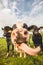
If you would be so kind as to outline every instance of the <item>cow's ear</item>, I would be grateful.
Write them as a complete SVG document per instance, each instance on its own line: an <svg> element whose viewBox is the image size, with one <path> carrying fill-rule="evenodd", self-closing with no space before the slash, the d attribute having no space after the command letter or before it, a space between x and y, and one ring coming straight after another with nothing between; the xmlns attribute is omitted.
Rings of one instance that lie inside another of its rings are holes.
<svg viewBox="0 0 43 65"><path fill-rule="evenodd" d="M4 30L4 28L0 28L3 30Z"/></svg>

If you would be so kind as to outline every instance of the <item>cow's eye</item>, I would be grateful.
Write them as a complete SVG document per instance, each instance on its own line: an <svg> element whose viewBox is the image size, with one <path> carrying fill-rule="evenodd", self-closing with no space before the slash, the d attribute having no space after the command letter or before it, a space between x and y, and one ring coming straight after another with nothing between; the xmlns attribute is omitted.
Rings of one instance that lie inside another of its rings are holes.
<svg viewBox="0 0 43 65"><path fill-rule="evenodd" d="M26 35L29 33L26 31L23 33Z"/></svg>

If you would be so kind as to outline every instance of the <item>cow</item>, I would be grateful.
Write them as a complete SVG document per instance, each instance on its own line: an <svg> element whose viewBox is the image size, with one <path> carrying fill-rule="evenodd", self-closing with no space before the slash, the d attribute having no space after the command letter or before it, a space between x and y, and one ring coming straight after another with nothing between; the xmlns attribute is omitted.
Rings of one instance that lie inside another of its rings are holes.
<svg viewBox="0 0 43 65"><path fill-rule="evenodd" d="M42 39L41 33L39 31L41 27L37 28L39 27L35 28L34 28L33 32L32 39L34 43L34 47L36 48L36 47L40 46L41 50L43 51Z"/></svg>
<svg viewBox="0 0 43 65"><path fill-rule="evenodd" d="M28 27L26 23L18 22L12 26L13 30L17 29L18 27L20 31L20 28L21 28L21 34L23 32L23 34L25 35L25 34L29 34L27 33L27 28ZM18 50L17 46L16 46L16 44L13 45L15 46L15 50L20 53L20 57L22 57L22 54L24 54L24 57L26 57L26 54L24 53L24 51L21 50ZM18 43L18 40L22 39L24 42L22 35L20 34L20 32L19 31L17 31L17 39L16 42ZM22 31L22 28L25 30L26 29L26 32L25 31ZM25 41L27 43L28 46L28 43ZM16 31L15 31L16 34ZM12 34L14 34L12 33ZM26 27L27 26L27 27ZM25 32L25 33L24 32ZM26 40L26 39L25 40ZM29 41L28 42L29 42Z"/></svg>
<svg viewBox="0 0 43 65"><path fill-rule="evenodd" d="M9 54L10 45L12 45L12 55L14 58L14 46L11 41L11 33L13 29L9 26L4 26L6 27L2 28L3 32L4 32L3 36L6 37L7 47L7 56L8 58Z"/></svg>
<svg viewBox="0 0 43 65"><path fill-rule="evenodd" d="M30 25L32 26L28 27L28 31L32 30L32 40L34 44L34 46L35 48L39 46L40 46L40 47L42 51L42 37L40 33L39 32L40 29L43 28L43 27L38 27L35 25Z"/></svg>
<svg viewBox="0 0 43 65"><path fill-rule="evenodd" d="M18 46L19 45L23 43L27 44L29 39L28 33L27 29L23 28L17 28L13 30L11 36L12 43L13 43L16 48L16 51L20 53L20 56L21 58L23 53L24 55L24 59L26 56L26 55L24 51L19 49Z"/></svg>

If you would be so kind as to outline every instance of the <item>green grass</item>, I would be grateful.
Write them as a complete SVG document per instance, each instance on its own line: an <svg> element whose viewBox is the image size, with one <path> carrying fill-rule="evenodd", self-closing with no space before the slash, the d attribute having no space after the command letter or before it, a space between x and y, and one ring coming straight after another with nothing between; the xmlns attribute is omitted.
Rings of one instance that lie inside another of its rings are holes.
<svg viewBox="0 0 43 65"><path fill-rule="evenodd" d="M43 51L42 53L38 55L33 57L28 55L27 56L26 58L22 58L24 57L20 58L18 54L16 54L18 55L13 58L12 56L8 56L10 57L6 58L6 52L7 51L6 46L6 42L4 38L1 38L0 41L0 65L43 65ZM33 43L31 38L30 41L31 46L33 46ZM10 54L12 54L11 47L10 49ZM31 43L32 43L32 44L31 45Z"/></svg>

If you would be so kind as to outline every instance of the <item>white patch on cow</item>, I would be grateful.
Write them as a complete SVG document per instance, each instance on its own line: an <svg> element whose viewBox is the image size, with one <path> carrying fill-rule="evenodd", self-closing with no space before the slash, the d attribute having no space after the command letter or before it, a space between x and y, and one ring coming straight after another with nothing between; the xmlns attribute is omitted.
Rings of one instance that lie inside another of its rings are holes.
<svg viewBox="0 0 43 65"><path fill-rule="evenodd" d="M16 26L18 27L16 28L22 28L23 24L22 22L17 22Z"/></svg>

